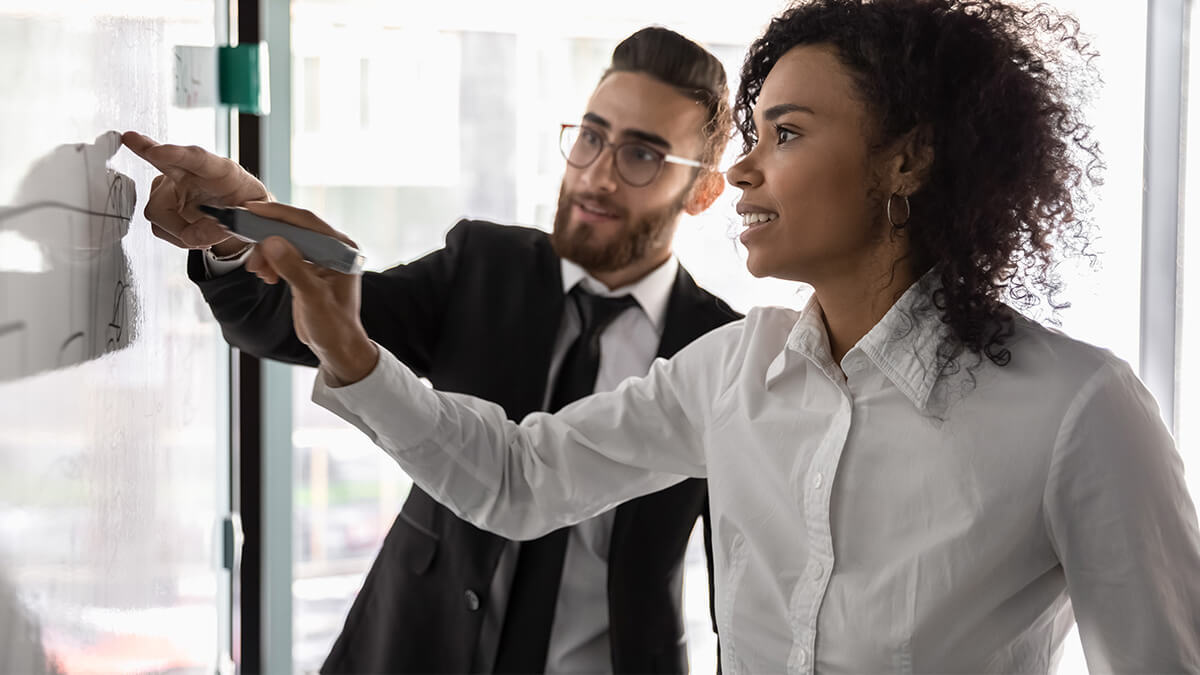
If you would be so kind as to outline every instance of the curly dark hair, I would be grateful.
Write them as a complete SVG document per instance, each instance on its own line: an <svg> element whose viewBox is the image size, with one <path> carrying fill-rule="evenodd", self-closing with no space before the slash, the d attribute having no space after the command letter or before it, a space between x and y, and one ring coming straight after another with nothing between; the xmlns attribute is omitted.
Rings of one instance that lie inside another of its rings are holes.
<svg viewBox="0 0 1200 675"><path fill-rule="evenodd" d="M1003 367L1012 357L1004 343L1013 335L1013 306L1027 309L1045 300L1055 311L1066 306L1055 299L1063 284L1054 270L1059 253L1087 255L1091 223L1087 189L1099 184L1103 161L1079 108L1097 77L1093 62L1096 54L1080 33L1077 20L1044 5L1026 9L994 0L814 0L797 4L772 20L765 33L752 44L743 66L733 112L747 153L758 140L751 116L765 78L782 55L798 45L830 45L849 72L874 124L872 147L881 147L914 130L932 147L934 159L925 182L911 198L911 214L907 224L912 268L919 273L937 267L942 287L931 298L951 336L939 349L939 367L948 368L966 350Z"/></svg>

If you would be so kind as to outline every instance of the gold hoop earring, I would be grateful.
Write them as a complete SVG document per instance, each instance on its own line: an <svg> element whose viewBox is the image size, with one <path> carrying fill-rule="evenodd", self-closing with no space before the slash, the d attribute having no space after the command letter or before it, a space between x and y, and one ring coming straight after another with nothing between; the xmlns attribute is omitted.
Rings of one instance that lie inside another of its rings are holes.
<svg viewBox="0 0 1200 675"><path fill-rule="evenodd" d="M897 193L893 193L888 199L886 205L886 214L889 224L896 229L902 229L907 223L911 215L911 206L907 195ZM903 199L905 207L903 220L897 223L893 216L892 211L892 200L898 196Z"/></svg>

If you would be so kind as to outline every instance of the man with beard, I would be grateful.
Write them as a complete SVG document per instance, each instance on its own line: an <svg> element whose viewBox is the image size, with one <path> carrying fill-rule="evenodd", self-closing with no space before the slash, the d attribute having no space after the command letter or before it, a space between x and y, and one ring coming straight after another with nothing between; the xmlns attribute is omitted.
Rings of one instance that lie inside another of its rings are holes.
<svg viewBox="0 0 1200 675"><path fill-rule="evenodd" d="M561 139L566 165L552 235L534 229L463 220L448 231L446 246L411 263L363 275L361 321L368 334L441 390L468 393L498 402L515 421L534 411L555 409L593 391L612 389L625 377L644 374L655 357L668 357L693 339L738 317L725 303L699 288L672 255L672 241L681 213L701 213L719 196L725 182L714 168L732 129L723 67L709 52L670 30L647 27L619 44L579 123L562 127ZM681 569L689 534L707 507L706 484L693 478L533 541L514 542L475 528L414 486L385 541L321 672L686 672L687 657L681 608ZM145 212L159 237L192 249L188 268L231 344L257 356L313 366L318 361L294 334L287 286L263 284L240 265L253 252L194 209L198 202L239 204L268 198L259 182L228 161L192 148L162 146L131 132L125 143L162 171Z"/></svg>

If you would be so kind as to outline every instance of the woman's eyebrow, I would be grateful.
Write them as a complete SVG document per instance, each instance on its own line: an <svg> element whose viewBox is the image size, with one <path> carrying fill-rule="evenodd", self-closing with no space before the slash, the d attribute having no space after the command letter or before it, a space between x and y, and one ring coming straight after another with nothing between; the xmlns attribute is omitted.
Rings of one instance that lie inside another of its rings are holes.
<svg viewBox="0 0 1200 675"><path fill-rule="evenodd" d="M773 121L786 114L796 112L806 113L810 115L817 114L809 107L791 103L784 103L772 106L766 109L763 116L766 121Z"/></svg>

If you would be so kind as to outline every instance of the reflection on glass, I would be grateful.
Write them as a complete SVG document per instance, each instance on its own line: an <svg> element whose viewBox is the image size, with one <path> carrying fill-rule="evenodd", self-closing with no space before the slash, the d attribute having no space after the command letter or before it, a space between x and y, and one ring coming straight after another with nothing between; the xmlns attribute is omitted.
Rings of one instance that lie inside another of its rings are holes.
<svg viewBox="0 0 1200 675"><path fill-rule="evenodd" d="M0 351L0 381L76 364L126 347L134 338L134 326L130 320L137 313L136 295L121 240L128 232L136 198L136 189L131 178L108 167L108 160L121 148L119 133L111 130L93 142L61 145L35 161L20 182L11 205L0 206L0 241L9 244L9 252L0 258L0 337L7 349ZM42 311L47 306L57 308L51 312Z"/></svg>
<svg viewBox="0 0 1200 675"><path fill-rule="evenodd" d="M31 614L21 601L16 590L8 579L6 572L0 567L0 648L0 673L20 673L30 675L55 674L63 672L61 666L46 650L42 640L42 629L35 616Z"/></svg>
<svg viewBox="0 0 1200 675"><path fill-rule="evenodd" d="M129 672L218 672L228 580L220 565L216 528L228 506L227 349L185 272L182 256L153 237L136 201L147 194L153 174L105 130L135 128L169 142L216 146L216 111L171 108L172 44L213 44L216 10L214 0L166 0L134 9L114 0L64 5L27 0L0 2L0 58L16 67L0 68L0 284L0 598L0 672L124 673Z"/></svg>

